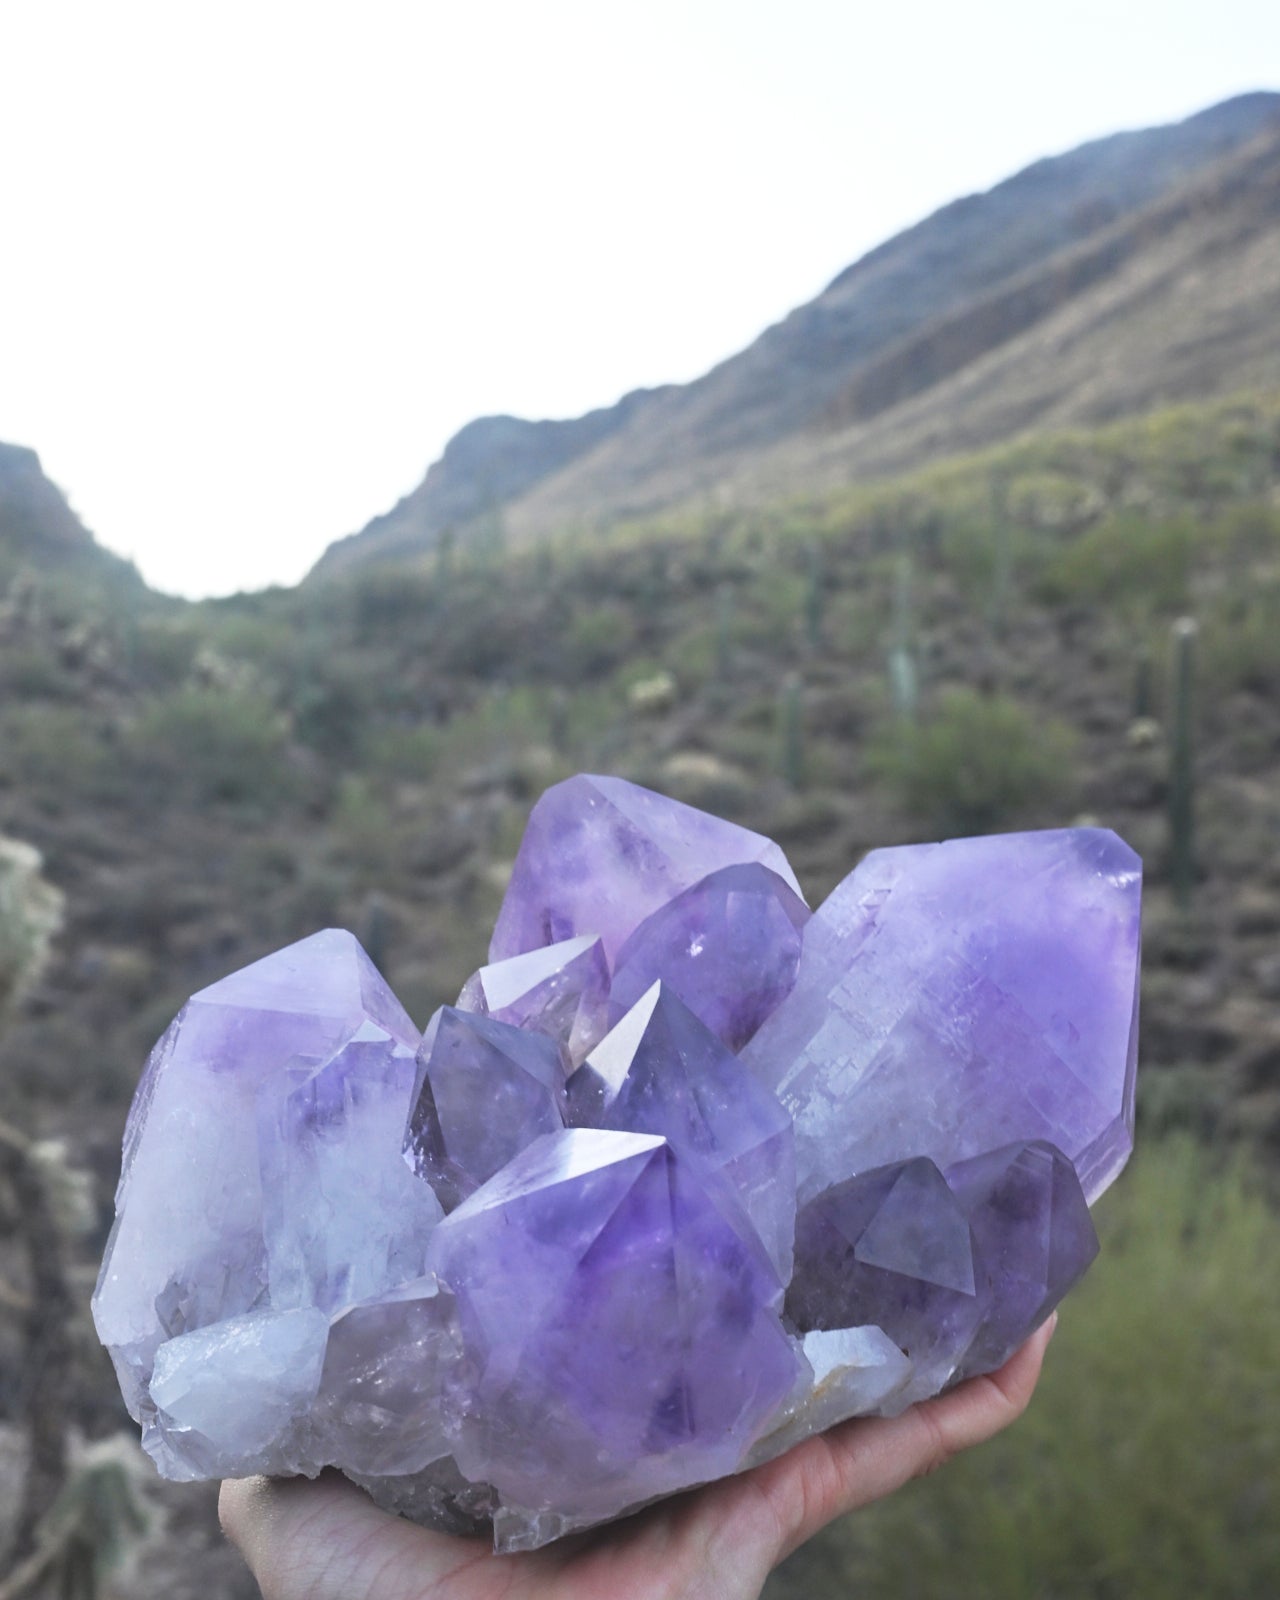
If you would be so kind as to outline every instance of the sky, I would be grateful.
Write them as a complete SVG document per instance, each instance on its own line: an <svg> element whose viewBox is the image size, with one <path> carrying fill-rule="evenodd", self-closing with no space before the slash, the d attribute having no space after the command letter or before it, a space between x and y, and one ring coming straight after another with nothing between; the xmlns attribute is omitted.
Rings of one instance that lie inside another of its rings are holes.
<svg viewBox="0 0 1280 1600"><path fill-rule="evenodd" d="M331 540L356 530L414 487L453 432L477 415L573 416L637 387L695 378L817 292L867 249L957 196L986 188L1037 158L1120 129L1172 121L1244 90L1280 87L1280 7L1275 0L1078 0L1069 7L1014 0L842 0L227 0L201 5L164 0L0 0L0 440L31 446L101 543L135 560L152 586L193 598L298 581Z"/></svg>

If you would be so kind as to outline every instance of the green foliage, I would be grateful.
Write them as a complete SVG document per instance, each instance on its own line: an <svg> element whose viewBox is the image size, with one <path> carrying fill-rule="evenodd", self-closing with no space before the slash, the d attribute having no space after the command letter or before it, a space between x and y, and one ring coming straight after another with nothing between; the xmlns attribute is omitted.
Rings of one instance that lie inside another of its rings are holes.
<svg viewBox="0 0 1280 1600"><path fill-rule="evenodd" d="M1211 546L1227 557L1240 561L1273 561L1280 555L1280 510L1268 504L1251 502L1226 508L1208 527L1207 538Z"/></svg>
<svg viewBox="0 0 1280 1600"><path fill-rule="evenodd" d="M1055 801L1058 816L1069 810L1067 799L1072 790L1071 759L1073 741L1068 730L1059 723L1036 718L1018 702L1004 695L984 696L966 687L944 691L933 715L916 727L901 726L892 734L882 736L872 751L872 766L887 782L905 811L932 830L944 835L986 833L1012 822L1046 802Z"/></svg>
<svg viewBox="0 0 1280 1600"><path fill-rule="evenodd" d="M1167 611L1187 606L1197 538L1196 524L1188 518L1154 519L1132 512L1110 516L1057 550L1044 562L1035 584L1041 598L1051 603L1078 602L1121 604Z"/></svg>
<svg viewBox="0 0 1280 1600"><path fill-rule="evenodd" d="M1171 1140L1149 1144L1099 1209L1102 1256L1065 1307L1037 1396L1027 1416L1005 1435L882 1503L854 1514L782 1568L766 1590L767 1600L846 1594L877 1600L946 1595L947 1600L1199 1600L1274 1596L1280 1574L1280 1436L1275 1427L1275 1350L1280 1321L1280 1219L1238 1166L1223 1170L1202 1146Z"/></svg>
<svg viewBox="0 0 1280 1600"><path fill-rule="evenodd" d="M779 705L780 770L785 780L793 790L803 787L806 775L803 719L802 684L797 674L791 674L784 680L781 690Z"/></svg>
<svg viewBox="0 0 1280 1600"><path fill-rule="evenodd" d="M1203 639L1204 677L1217 691L1248 690L1267 697L1280 692L1280 572L1272 570L1221 595L1206 618Z"/></svg>
<svg viewBox="0 0 1280 1600"><path fill-rule="evenodd" d="M366 731L362 744L362 764L374 777L386 777L414 782L428 782L439 769L441 754L445 741L441 729L431 724L402 725L396 724L383 724Z"/></svg>
<svg viewBox="0 0 1280 1600"><path fill-rule="evenodd" d="M283 717L267 697L255 692L231 693L217 689L186 685L152 702L129 733L129 751L141 769L162 785L186 791L202 802L238 804L296 799L300 791L297 776L286 761L286 729Z"/></svg>
<svg viewBox="0 0 1280 1600"><path fill-rule="evenodd" d="M101 803L117 800L128 786L112 749L92 716L80 706L26 702L0 707L0 749L3 753L0 781L20 785L25 792L39 797L45 809L56 814L68 804Z"/></svg>
<svg viewBox="0 0 1280 1600"><path fill-rule="evenodd" d="M613 671L625 662L635 646L638 634L637 622L632 614L616 605L599 605L579 610L573 615L563 641L568 675L573 678L588 678Z"/></svg>
<svg viewBox="0 0 1280 1600"><path fill-rule="evenodd" d="M139 685L161 689L188 678L204 630L194 627L190 618L165 615L153 618L141 618L126 632L127 650L131 671Z"/></svg>

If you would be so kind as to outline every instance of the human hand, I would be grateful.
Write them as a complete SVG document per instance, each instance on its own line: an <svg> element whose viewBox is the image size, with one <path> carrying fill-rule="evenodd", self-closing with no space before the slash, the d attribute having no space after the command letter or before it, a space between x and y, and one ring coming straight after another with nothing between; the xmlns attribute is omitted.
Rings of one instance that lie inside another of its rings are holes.
<svg viewBox="0 0 1280 1600"><path fill-rule="evenodd" d="M456 1538L423 1529L381 1511L359 1490L334 1472L312 1482L303 1479L226 1481L221 1489L220 1514L225 1530L245 1556L267 1600L618 1600L756 1600L771 1569L834 1518L884 1496L1002 1430L1023 1413L1032 1396L1057 1314L998 1371L915 1406L895 1419L856 1419L806 1442L764 1466L660 1503L628 1519L524 1554L494 1556L485 1540Z"/></svg>

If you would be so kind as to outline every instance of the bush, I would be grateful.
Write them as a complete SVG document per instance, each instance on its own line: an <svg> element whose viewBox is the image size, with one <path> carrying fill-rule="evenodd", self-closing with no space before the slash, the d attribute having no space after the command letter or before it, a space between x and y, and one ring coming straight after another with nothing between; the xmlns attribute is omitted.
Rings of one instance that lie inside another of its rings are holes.
<svg viewBox="0 0 1280 1600"><path fill-rule="evenodd" d="M1065 1309L1035 1402L1025 1418L1006 1434L933 1477L843 1521L777 1572L765 1600L857 1593L866 1600L945 1595L950 1600L1024 1600L1035 1595L1071 1600L1172 1600L1275 1595L1280 1563L1280 1453L1274 1423L1275 1331L1280 1325L1280 1220L1239 1169L1219 1170L1208 1151L1185 1140L1146 1146L1097 1215L1103 1254Z"/></svg>
<svg viewBox="0 0 1280 1600"><path fill-rule="evenodd" d="M917 728L904 727L891 735L882 735L871 751L872 764L894 790L905 812L943 835L991 832L1047 801L1056 800L1055 813L1064 814L1071 809L1066 800L1074 785L1071 766L1072 736L1062 724L1033 718L1019 703L1004 695L987 697L964 687L943 692L936 714Z"/></svg>
<svg viewBox="0 0 1280 1600"><path fill-rule="evenodd" d="M1051 603L1125 604L1168 612L1187 608L1198 531L1191 519L1156 520L1131 512L1107 518L1057 551L1043 565L1036 584L1041 598Z"/></svg>
<svg viewBox="0 0 1280 1600"><path fill-rule="evenodd" d="M41 803L52 815L85 803L111 804L127 793L127 781L120 770L118 757L104 736L104 729L89 712L76 705L16 704L0 708L0 747L5 752L0 782L18 788Z"/></svg>
<svg viewBox="0 0 1280 1600"><path fill-rule="evenodd" d="M626 662L636 647L638 631L635 616L615 603L580 609L573 617L563 638L565 675L569 681L576 683L612 672Z"/></svg>
<svg viewBox="0 0 1280 1600"><path fill-rule="evenodd" d="M268 698L255 692L231 693L216 689L186 686L152 703L129 733L129 747L141 769L160 783L179 787L202 801L237 803L297 798L297 777L286 761L285 721Z"/></svg>
<svg viewBox="0 0 1280 1600"><path fill-rule="evenodd" d="M1225 594L1208 617L1202 630L1201 650L1205 680L1222 690L1244 689L1271 696L1280 686L1280 581L1273 578Z"/></svg>

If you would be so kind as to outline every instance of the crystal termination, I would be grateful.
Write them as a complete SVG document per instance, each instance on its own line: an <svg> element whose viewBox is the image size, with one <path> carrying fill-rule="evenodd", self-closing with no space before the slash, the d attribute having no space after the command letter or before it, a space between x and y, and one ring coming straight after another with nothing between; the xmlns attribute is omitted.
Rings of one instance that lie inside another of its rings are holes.
<svg viewBox="0 0 1280 1600"><path fill-rule="evenodd" d="M853 1415L888 1414L1003 1362L1082 1275L1098 1250L1088 1206L1117 1175L1132 1148L1142 866L1115 834L1088 828L875 850L810 914L782 850L766 838L616 778L582 776L554 786L535 804L495 930L489 960L420 1034L351 933L330 929L267 957L194 995L153 1049L129 1116L114 1226L94 1298L95 1322L156 1467L171 1479L344 1471L385 1507L455 1534L491 1527L498 1550L529 1549L681 1489L750 1467Z"/></svg>

